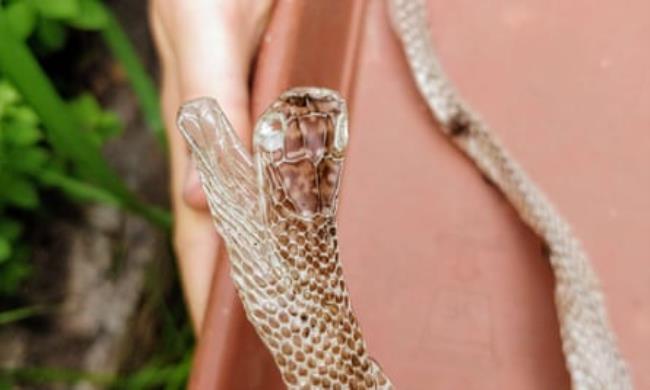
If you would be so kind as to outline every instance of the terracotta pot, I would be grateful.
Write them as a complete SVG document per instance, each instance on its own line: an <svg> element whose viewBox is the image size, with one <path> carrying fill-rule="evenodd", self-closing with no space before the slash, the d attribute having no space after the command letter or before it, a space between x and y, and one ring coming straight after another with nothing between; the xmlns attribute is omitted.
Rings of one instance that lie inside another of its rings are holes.
<svg viewBox="0 0 650 390"><path fill-rule="evenodd" d="M362 27L363 1L298 1L280 0L262 48L255 77L253 110L257 115L285 88L298 85L319 85L342 90L351 103L351 139L343 185L340 214L340 242L346 279L371 352L400 389L561 389L569 386L561 350L553 299L553 279L539 243L496 190L482 180L476 169L440 134L415 89L400 49L389 27L382 0L369 1ZM650 52L643 50L650 32L650 3L642 0L627 2L625 7L604 3L527 0L517 2L429 1L432 34L443 63L464 97L492 124L503 141L576 228L602 280L611 319L639 389L650 388L650 265L648 237L650 222ZM219 270L192 377L192 389L259 389L282 388L271 360L246 322L225 270Z"/></svg>

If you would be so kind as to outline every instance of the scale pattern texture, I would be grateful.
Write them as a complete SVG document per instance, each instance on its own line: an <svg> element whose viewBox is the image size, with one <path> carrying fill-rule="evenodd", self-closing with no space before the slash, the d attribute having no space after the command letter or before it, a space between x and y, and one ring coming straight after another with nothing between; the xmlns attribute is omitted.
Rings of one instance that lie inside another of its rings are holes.
<svg viewBox="0 0 650 390"><path fill-rule="evenodd" d="M459 148L471 159L485 176L496 185L519 214L521 218L544 242L548 250L550 263L555 277L555 298L566 364L575 390L632 390L632 382L624 361L621 356L613 333L608 324L603 295L599 283L586 254L568 224L540 190L494 136L488 127L458 96L444 74L435 55L429 32L424 0L388 0L389 12L394 30L399 38L416 84L420 92L440 126Z"/></svg>
<svg viewBox="0 0 650 390"><path fill-rule="evenodd" d="M179 126L190 146L202 179L216 227L227 245L232 276L248 318L273 356L287 386L292 389L324 388L335 389L391 389L392 385L375 361L370 358L345 285L338 249L336 223L336 209L347 138L347 113L344 101L333 91L311 88L301 88L288 91L278 98L257 122L254 137L254 160L241 143L215 100L206 98L189 102L182 107L178 119Z"/></svg>

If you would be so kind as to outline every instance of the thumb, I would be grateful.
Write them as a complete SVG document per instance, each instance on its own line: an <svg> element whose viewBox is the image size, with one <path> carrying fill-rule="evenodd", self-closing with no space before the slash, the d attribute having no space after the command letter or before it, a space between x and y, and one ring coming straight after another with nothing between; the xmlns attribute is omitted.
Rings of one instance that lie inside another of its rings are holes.
<svg viewBox="0 0 650 390"><path fill-rule="evenodd" d="M174 45L179 83L179 90L182 101L208 96L216 99L244 145L250 150L251 140L251 125L248 82L252 56L256 42L258 30L235 21L226 19L221 23L215 23L214 16L219 10L193 10L192 23L182 23L176 30L176 34L172 39L180 44ZM182 192L185 202L193 208L206 209L207 203L201 187L195 164L187 157Z"/></svg>

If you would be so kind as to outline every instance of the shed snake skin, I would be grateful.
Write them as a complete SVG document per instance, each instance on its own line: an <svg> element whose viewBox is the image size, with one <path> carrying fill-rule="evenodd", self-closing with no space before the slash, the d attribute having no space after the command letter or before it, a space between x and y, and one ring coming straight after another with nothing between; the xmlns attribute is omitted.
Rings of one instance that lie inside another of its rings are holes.
<svg viewBox="0 0 650 390"><path fill-rule="evenodd" d="M429 33L424 0L389 0L388 5L392 25L400 41L416 85L440 127L458 148L471 159L484 176L497 187L518 213L523 222L544 242L555 280L555 300L565 361L574 390L625 390L634 388L626 365L619 352L614 334L609 326L602 291L587 255L566 221L519 165L509 154L489 128L459 97L444 74L436 57Z"/></svg>
<svg viewBox="0 0 650 390"><path fill-rule="evenodd" d="M184 104L177 121L193 152L216 226L227 246L231 267L231 274L248 318L272 354L285 382L290 389L316 388L387 389L393 388L378 365L370 358L357 321L352 310L339 259L336 229L336 212L340 178L348 135L346 105L335 91L316 88L297 88L286 92L276 100L257 122L253 137L255 160L246 151L215 100L201 99Z"/></svg>
<svg viewBox="0 0 650 390"><path fill-rule="evenodd" d="M393 385L369 354L351 304L338 254L336 216L340 179L348 137L347 112L344 101L335 91L319 88L295 88L284 93L260 116L253 133L253 157L242 144L215 99L203 98L186 103L179 112L178 124L193 153L216 227L227 246L233 279L248 318L271 353L288 388L375 389L392 389ZM564 352L574 390L598 389L617 390L632 389L632 383L607 320L602 293L587 256L567 223L492 134L486 124L461 101L444 75L436 58L429 35L425 5L422 0L388 0L389 10L393 27L401 42L417 86L440 127L490 181L494 183L517 211L522 219L546 244L556 284L555 297Z"/></svg>

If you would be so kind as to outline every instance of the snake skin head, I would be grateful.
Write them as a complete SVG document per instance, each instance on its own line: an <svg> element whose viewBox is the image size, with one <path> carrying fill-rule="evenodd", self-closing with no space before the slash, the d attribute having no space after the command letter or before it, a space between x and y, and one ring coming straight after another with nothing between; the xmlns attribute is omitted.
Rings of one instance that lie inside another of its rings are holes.
<svg viewBox="0 0 650 390"><path fill-rule="evenodd" d="M261 188L268 187L270 193L275 197L274 201L283 204L290 212L307 219L312 218L316 215L333 216L336 210L344 153L348 142L346 106L341 97L334 91L316 88L297 88L289 91L280 96L262 116L255 130L254 141L257 153L259 178Z"/></svg>

